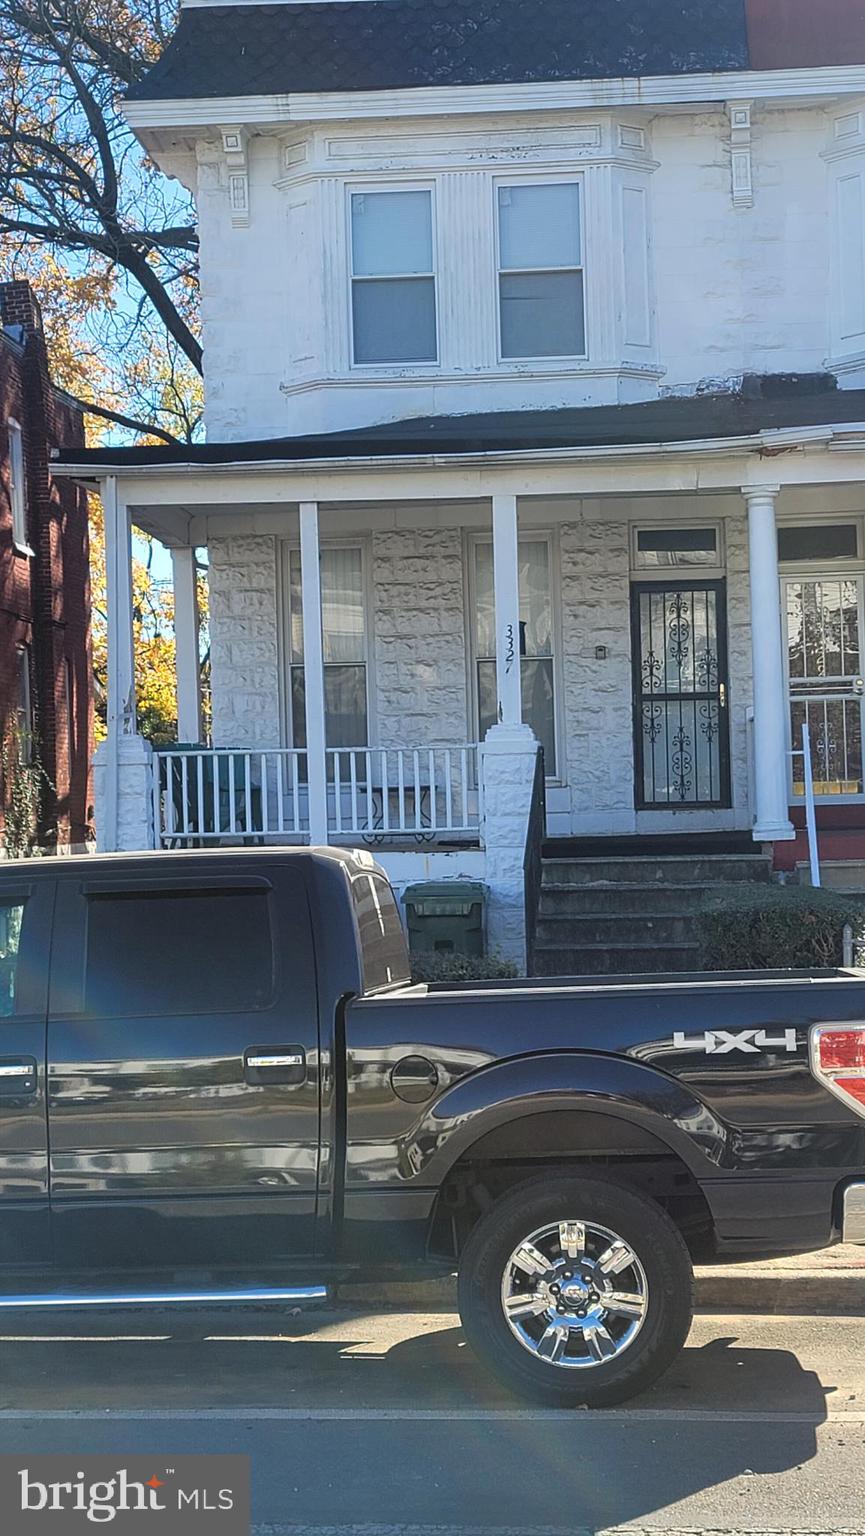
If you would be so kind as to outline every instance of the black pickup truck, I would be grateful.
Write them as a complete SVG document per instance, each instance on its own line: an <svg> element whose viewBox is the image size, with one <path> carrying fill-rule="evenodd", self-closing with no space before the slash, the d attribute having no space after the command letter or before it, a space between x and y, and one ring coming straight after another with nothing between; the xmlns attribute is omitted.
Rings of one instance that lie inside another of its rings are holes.
<svg viewBox="0 0 865 1536"><path fill-rule="evenodd" d="M398 911L386 877L367 854L320 850L239 849L4 864L0 886L0 1308L318 1298L339 1278L458 1269L460 1308L467 1338L487 1365L515 1390L549 1404L611 1405L646 1386L676 1357L691 1324L693 1259L714 1253L739 1258L820 1248L840 1238L865 1243L865 974L852 971L498 982L450 988L413 985Z"/></svg>

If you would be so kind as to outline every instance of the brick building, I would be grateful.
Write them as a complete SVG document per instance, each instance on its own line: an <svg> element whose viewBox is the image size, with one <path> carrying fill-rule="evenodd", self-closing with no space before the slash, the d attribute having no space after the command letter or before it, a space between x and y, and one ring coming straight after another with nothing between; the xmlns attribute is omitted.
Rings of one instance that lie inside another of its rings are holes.
<svg viewBox="0 0 865 1536"><path fill-rule="evenodd" d="M67 396L52 385L39 305L25 281L0 284L0 734L7 741L17 716L23 752L42 765L44 776L38 842L46 850L85 844L91 819L89 762L92 742L88 515L87 494L71 481L56 481L51 472L51 449L58 444L85 443L82 414ZM8 794L3 786L0 826Z"/></svg>

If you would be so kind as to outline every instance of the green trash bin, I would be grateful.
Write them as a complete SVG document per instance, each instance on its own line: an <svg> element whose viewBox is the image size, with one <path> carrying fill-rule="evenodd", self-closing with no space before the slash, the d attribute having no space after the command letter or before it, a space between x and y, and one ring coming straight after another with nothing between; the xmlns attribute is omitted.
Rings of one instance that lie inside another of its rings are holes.
<svg viewBox="0 0 865 1536"><path fill-rule="evenodd" d="M482 882L466 880L415 883L403 893L410 948L413 953L459 953L480 957L484 953L485 919L487 888Z"/></svg>

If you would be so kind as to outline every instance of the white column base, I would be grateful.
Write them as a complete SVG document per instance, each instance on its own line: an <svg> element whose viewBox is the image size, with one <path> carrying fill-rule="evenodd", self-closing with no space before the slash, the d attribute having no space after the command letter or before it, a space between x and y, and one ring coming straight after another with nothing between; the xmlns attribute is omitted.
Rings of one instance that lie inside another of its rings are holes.
<svg viewBox="0 0 865 1536"><path fill-rule="evenodd" d="M146 739L138 735L127 735L107 739L99 744L94 755L93 772L97 851L101 852L150 850L156 847L153 820L153 749Z"/></svg>
<svg viewBox="0 0 865 1536"><path fill-rule="evenodd" d="M796 830L790 821L782 821L777 823L758 825L753 826L752 837L755 842L766 842L789 841L795 840Z"/></svg>
<svg viewBox="0 0 865 1536"><path fill-rule="evenodd" d="M523 725L497 725L489 729L482 747L483 809L482 835L486 854L486 879L489 889L487 920L487 942L489 952L515 964L520 974L525 975L527 962L524 861L538 744L530 727Z"/></svg>

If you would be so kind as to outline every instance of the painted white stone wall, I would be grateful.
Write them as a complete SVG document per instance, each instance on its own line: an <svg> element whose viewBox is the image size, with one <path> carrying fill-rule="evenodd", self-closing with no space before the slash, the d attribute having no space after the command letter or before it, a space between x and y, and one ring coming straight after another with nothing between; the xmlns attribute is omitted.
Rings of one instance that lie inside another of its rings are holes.
<svg viewBox="0 0 865 1536"><path fill-rule="evenodd" d="M707 382L730 383L746 371L820 371L831 356L860 349L861 338L844 341L834 250L843 219L849 246L850 198L836 208L836 181L849 165L824 158L848 143L833 131L833 108L778 109L756 102L752 114L753 207L732 205L728 118L723 110L648 114L598 111L331 123L250 135L246 151L249 197L248 223L231 219L228 161L213 130L202 130L195 173L201 240L207 427L211 438L233 440L320 431L425 414L581 404L652 397L659 389L688 392ZM502 364L497 356L494 194L496 179L528 175L579 175L583 180L588 361ZM353 369L350 356L348 197L351 186L382 187L390 180L433 188L436 210L440 362L420 367ZM865 147L865 118L858 113L858 138Z"/></svg>
<svg viewBox="0 0 865 1536"><path fill-rule="evenodd" d="M820 371L828 358L830 329L828 172L821 156L829 141L829 118L821 110L755 111L752 118L754 206L732 207L727 119L723 114L658 118L653 125L652 145L661 168L653 179L654 241L660 355L666 369L663 388L687 389L706 380L725 381L744 372Z"/></svg>
<svg viewBox="0 0 865 1536"><path fill-rule="evenodd" d="M214 746L275 748L281 745L277 540L270 534L211 538L209 545L209 574L211 645L212 731Z"/></svg>
<svg viewBox="0 0 865 1536"><path fill-rule="evenodd" d="M586 835L625 832L634 829L632 753L633 749L629 616L629 566L627 522L598 520L565 523L560 530L563 705L565 748L572 831ZM597 646L606 646L606 658L600 661L594 654Z"/></svg>
<svg viewBox="0 0 865 1536"><path fill-rule="evenodd" d="M476 737L468 733L467 687L462 534L460 528L399 530L372 535L373 637L375 709L377 720L376 744L386 747L459 745Z"/></svg>

